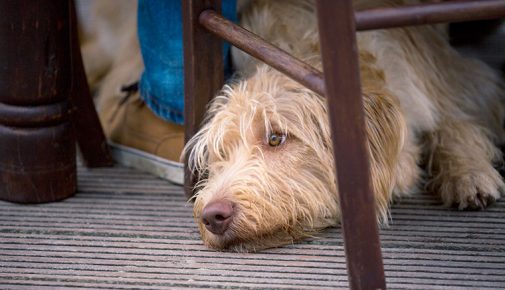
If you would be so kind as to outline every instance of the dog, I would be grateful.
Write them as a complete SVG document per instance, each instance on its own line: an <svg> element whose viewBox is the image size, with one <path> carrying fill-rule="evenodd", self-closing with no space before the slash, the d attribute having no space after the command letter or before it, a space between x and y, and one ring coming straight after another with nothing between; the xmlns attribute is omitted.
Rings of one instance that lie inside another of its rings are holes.
<svg viewBox="0 0 505 290"><path fill-rule="evenodd" d="M194 201L194 216L205 245L219 250L252 251L288 244L313 235L324 228L336 226L340 220L338 192L325 99L265 64L258 62L239 50L234 50L232 57L239 74L236 81L224 87L209 106L203 127L188 143L185 149L190 168L200 176ZM504 141L503 121L505 89L498 75L481 62L461 56L449 46L447 34L438 26L419 26L357 33L368 150L371 166L371 183L376 204L377 221L385 225L388 221L390 203L400 197L425 189L439 195L445 206L457 206L460 210L484 208L499 198L505 191L505 185L500 175L494 167L502 162L502 154L497 145ZM241 25L291 54L317 68L322 68L314 0L255 0L242 6ZM416 1L386 0L355 0L354 9L396 6Z"/></svg>

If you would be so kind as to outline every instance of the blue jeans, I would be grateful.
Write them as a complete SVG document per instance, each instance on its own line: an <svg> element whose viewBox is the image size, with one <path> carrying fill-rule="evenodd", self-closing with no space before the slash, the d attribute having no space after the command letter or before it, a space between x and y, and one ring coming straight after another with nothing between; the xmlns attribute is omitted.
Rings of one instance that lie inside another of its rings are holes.
<svg viewBox="0 0 505 290"><path fill-rule="evenodd" d="M182 12L181 5L183 0L139 0L138 11L138 33L141 51L145 67L139 83L140 95L149 108L161 118L182 125L184 121L184 89L183 44ZM222 12L225 17L231 20L236 20L236 0L222 0ZM224 44L225 67L229 67L229 45Z"/></svg>

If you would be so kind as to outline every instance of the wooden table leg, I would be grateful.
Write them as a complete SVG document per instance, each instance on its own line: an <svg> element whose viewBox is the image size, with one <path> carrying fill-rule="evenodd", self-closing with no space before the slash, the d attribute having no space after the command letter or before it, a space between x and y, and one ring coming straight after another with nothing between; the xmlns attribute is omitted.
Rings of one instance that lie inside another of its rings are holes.
<svg viewBox="0 0 505 290"><path fill-rule="evenodd" d="M187 142L198 130L203 120L207 104L222 87L224 80L224 71L222 51L222 42L218 37L213 35L199 24L199 19L200 13L206 9L212 9L219 13L221 10L221 0L184 0L182 5L184 36L185 110L185 141ZM189 199L193 194L193 188L197 179L194 173L188 169L186 159L185 166L185 185L186 195Z"/></svg>
<svg viewBox="0 0 505 290"><path fill-rule="evenodd" d="M0 69L0 199L14 202L33 203L59 200L74 194L76 185L75 139L69 119L71 107L68 101L71 74L69 40L69 14L70 2L66 0L1 0L0 5Z"/></svg>
<svg viewBox="0 0 505 290"><path fill-rule="evenodd" d="M317 6L320 38L330 121L332 129L333 146L337 172L344 238L350 289L386 289L383 266L373 194L370 183L368 153L367 155L363 102L361 95L357 48L352 0L317 0Z"/></svg>

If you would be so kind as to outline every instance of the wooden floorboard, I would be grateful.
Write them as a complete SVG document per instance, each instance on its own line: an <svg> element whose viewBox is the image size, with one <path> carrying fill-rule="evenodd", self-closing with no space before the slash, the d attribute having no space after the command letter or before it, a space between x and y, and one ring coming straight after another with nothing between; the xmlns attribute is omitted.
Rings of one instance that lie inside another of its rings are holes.
<svg viewBox="0 0 505 290"><path fill-rule="evenodd" d="M111 288L136 289L222 288L259 289L314 289L347 288L347 281L342 239L339 229L329 229L315 238L296 244L257 253L234 253L213 251L203 246L192 217L191 204L186 203L182 188L140 172L120 167L108 169L79 169L79 191L77 195L62 202L39 205L22 205L0 202L0 289L84 288L93 289ZM499 202L488 210L479 212L461 212L444 208L438 199L428 194L421 194L406 198L394 206L389 227L380 230L388 287L393 289L505 289L505 202Z"/></svg>

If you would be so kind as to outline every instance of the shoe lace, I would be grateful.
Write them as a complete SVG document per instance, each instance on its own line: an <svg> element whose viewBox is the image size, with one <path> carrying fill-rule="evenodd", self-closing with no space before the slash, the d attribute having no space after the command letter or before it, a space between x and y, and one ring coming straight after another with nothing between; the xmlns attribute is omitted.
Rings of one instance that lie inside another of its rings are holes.
<svg viewBox="0 0 505 290"><path fill-rule="evenodd" d="M136 82L126 85L121 86L120 91L123 95L120 100L117 104L110 118L109 117L109 122L113 122L113 121L116 117L120 107L124 105L130 98L133 95L139 90L139 81L136 81Z"/></svg>

